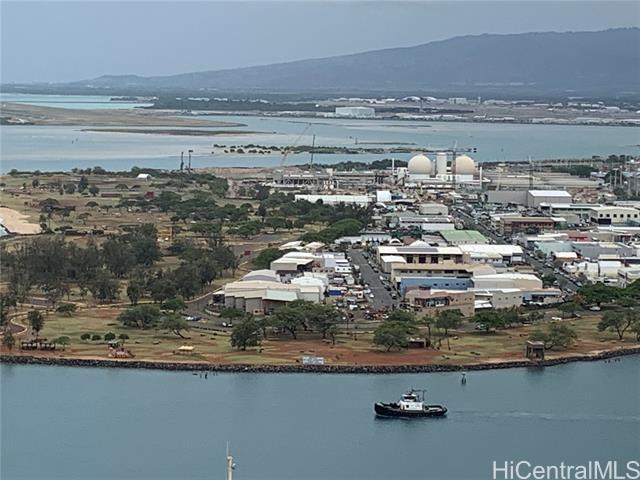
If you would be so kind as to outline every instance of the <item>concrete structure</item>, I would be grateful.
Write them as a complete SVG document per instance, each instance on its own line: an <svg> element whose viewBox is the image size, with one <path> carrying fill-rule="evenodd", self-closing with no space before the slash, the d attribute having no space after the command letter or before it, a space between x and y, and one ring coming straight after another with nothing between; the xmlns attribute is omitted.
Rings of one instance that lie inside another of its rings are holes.
<svg viewBox="0 0 640 480"><path fill-rule="evenodd" d="M545 203L564 204L571 204L572 200L572 196L567 191L561 190L529 190L527 193L527 200L526 205L531 208L539 208L541 204Z"/></svg>
<svg viewBox="0 0 640 480"><path fill-rule="evenodd" d="M421 203L418 207L420 215L431 216L446 216L449 214L449 210L447 206L441 203Z"/></svg>
<svg viewBox="0 0 640 480"><path fill-rule="evenodd" d="M502 235L511 236L518 233L526 233L549 232L554 231L557 225L561 223L558 219L550 217L541 217L509 216L501 216L499 220L499 230Z"/></svg>
<svg viewBox="0 0 640 480"><path fill-rule="evenodd" d="M375 118L375 109L370 107L348 107L335 107L335 116L341 117L360 118Z"/></svg>
<svg viewBox="0 0 640 480"><path fill-rule="evenodd" d="M474 184L480 184L480 179L476 178L476 165L474 160L470 157L466 155L462 155L450 160L448 152L437 152L435 155L435 161L423 154L418 154L411 158L406 169L398 169L398 179L403 181L405 185L422 185L429 184L433 185L442 184L449 184L454 182Z"/></svg>
<svg viewBox="0 0 640 480"><path fill-rule="evenodd" d="M474 276L472 280L474 288L487 290L498 289L519 289L523 290L540 289L543 287L542 280L534 274L514 273L510 272L508 273L499 273L487 275L482 275Z"/></svg>
<svg viewBox="0 0 640 480"><path fill-rule="evenodd" d="M478 308L479 304L485 304L495 309L507 309L522 306L524 299L524 294L521 289L513 288L505 288L501 289L472 289L476 297L476 308Z"/></svg>
<svg viewBox="0 0 640 480"><path fill-rule="evenodd" d="M408 246L381 246L377 247L378 262L381 262L381 257L390 255L402 257L407 264L427 264L450 263L462 263L463 259L463 254L459 247L434 247L430 246L424 242L417 241Z"/></svg>
<svg viewBox="0 0 640 480"><path fill-rule="evenodd" d="M324 204L328 205L349 204L354 204L363 207L365 207L372 203L372 198L367 195L334 195L326 194L328 195L304 194L295 194L294 201L305 200L315 204L319 199Z"/></svg>
<svg viewBox="0 0 640 480"><path fill-rule="evenodd" d="M455 246L466 244L487 244L488 240L486 237L476 230L444 230L439 233L444 239L448 245Z"/></svg>
<svg viewBox="0 0 640 480"><path fill-rule="evenodd" d="M590 209L590 220L595 223L602 225L618 224L637 223L640 221L640 212L638 209L630 207L614 206L597 206Z"/></svg>
<svg viewBox="0 0 640 480"><path fill-rule="evenodd" d="M252 314L259 315L271 313L277 307L292 301L302 299L306 299L300 286L270 281L255 280L257 281L246 281L232 282L227 284L223 287L224 303L225 307L230 308L235 308ZM322 296L317 294L316 299Z"/></svg>
<svg viewBox="0 0 640 480"><path fill-rule="evenodd" d="M438 290L423 289L416 288L406 292L405 299L410 306L423 314L431 316L436 315L441 311L452 310L459 310L466 317L473 316L475 311L475 293L468 291Z"/></svg>
<svg viewBox="0 0 640 480"><path fill-rule="evenodd" d="M524 254L522 247L518 245L506 244L462 244L457 247L462 251L465 256L465 260L470 261L474 256L481 256L486 255L494 257L499 256L501 259L501 263L506 265L522 263Z"/></svg>
<svg viewBox="0 0 640 480"><path fill-rule="evenodd" d="M398 285L401 295L404 295L409 289L420 288L424 289L429 288L435 290L459 290L464 291L473 286L471 277L439 276L400 276Z"/></svg>

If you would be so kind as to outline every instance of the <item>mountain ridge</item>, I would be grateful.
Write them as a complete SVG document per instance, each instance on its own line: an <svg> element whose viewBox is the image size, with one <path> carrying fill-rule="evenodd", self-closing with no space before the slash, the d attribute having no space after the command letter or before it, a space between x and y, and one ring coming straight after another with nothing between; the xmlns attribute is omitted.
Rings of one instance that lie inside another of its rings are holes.
<svg viewBox="0 0 640 480"><path fill-rule="evenodd" d="M537 32L513 34L486 34L460 36L413 46L395 47L342 55L228 69L193 72L159 76L109 75L70 84L89 84L100 87L132 87L228 90L296 91L355 91L360 90L407 91L413 90L426 91L487 90L505 88L526 91L593 93L599 91L637 93L640 89L640 75L637 67L640 63L640 27L584 32Z"/></svg>

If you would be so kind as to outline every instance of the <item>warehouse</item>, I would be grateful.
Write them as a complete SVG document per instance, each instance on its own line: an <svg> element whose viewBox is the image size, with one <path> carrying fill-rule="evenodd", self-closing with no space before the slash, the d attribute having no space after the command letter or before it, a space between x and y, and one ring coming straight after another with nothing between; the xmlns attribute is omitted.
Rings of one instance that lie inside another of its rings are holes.
<svg viewBox="0 0 640 480"><path fill-rule="evenodd" d="M526 205L531 208L539 208L543 203L550 204L572 204L572 196L567 191L561 190L529 190L527 193L527 201Z"/></svg>

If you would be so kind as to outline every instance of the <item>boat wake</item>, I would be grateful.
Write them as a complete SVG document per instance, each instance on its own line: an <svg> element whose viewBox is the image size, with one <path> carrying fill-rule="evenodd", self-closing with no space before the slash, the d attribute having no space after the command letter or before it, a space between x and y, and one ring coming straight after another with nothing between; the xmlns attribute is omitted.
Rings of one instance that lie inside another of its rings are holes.
<svg viewBox="0 0 640 480"><path fill-rule="evenodd" d="M553 422L562 421L575 422L596 421L631 423L640 423L640 416L636 415L631 415L627 416L621 415L604 415L600 414L586 415L578 415L554 413L534 412L487 412L466 410L454 411L454 416L459 417L465 416L479 418L492 418L496 419L503 418L528 420L527 419L555 421Z"/></svg>

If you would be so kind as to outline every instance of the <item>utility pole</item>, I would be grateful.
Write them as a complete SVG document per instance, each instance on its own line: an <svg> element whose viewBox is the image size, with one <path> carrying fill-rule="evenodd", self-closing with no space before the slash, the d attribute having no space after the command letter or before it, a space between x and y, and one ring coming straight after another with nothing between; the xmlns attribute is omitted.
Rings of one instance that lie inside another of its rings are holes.
<svg viewBox="0 0 640 480"><path fill-rule="evenodd" d="M193 152L192 148L191 150L190 148L188 151L188 172L191 173L191 155Z"/></svg>
<svg viewBox="0 0 640 480"><path fill-rule="evenodd" d="M181 172L183 172L184 166L184 151L182 151L181 154L180 171Z"/></svg>

